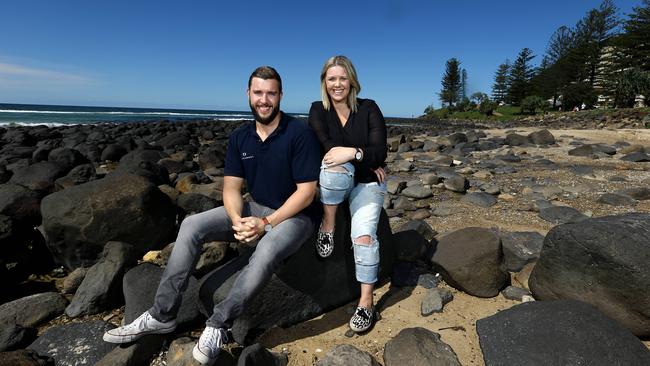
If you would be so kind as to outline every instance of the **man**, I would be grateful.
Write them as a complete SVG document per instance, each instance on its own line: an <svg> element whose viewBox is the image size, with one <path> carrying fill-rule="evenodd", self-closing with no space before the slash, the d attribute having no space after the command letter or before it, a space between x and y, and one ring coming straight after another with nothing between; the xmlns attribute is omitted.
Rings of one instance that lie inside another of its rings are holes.
<svg viewBox="0 0 650 366"><path fill-rule="evenodd" d="M226 240L233 237L241 242L248 243L258 242L248 262L243 268L226 298L214 307L212 316L206 321L206 327L193 350L193 357L202 364L210 364L215 361L222 345L227 342L227 330L236 318L241 315L255 295L261 290L284 259L296 252L313 231L318 209L313 200L316 191L320 162L319 143L311 129L305 124L281 112L282 85L280 75L271 67L263 66L256 69L249 78L247 94L255 122L240 127L230 136L225 162L223 196L224 206L188 217L182 222L174 248L161 279L152 308L129 324L106 332L103 338L106 342L119 343L131 342L147 334L160 334L173 332L176 327L176 316L190 275L201 253L202 243L217 240ZM245 180L254 202L243 202L241 190Z"/></svg>

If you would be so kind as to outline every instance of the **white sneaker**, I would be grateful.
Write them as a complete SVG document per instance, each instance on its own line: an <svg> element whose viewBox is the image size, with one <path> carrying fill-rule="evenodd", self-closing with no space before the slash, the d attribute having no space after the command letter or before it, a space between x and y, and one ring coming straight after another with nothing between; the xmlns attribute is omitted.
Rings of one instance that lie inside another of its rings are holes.
<svg viewBox="0 0 650 366"><path fill-rule="evenodd" d="M106 331L103 336L104 341L112 343L126 343L134 341L147 334L164 334L173 332L176 328L176 320L172 320L168 322L161 322L152 317L148 311L141 315L128 325L123 326Z"/></svg>
<svg viewBox="0 0 650 366"><path fill-rule="evenodd" d="M193 358L204 365L211 365L216 359L220 351L223 344L227 343L227 334L225 329L207 326L204 330L193 350Z"/></svg>

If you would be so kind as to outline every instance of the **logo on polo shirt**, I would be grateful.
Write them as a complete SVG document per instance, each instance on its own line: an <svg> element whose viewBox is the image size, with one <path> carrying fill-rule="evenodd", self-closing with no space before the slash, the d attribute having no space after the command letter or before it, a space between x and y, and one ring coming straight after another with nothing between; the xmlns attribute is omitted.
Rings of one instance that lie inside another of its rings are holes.
<svg viewBox="0 0 650 366"><path fill-rule="evenodd" d="M254 158L254 155L249 155L245 152L242 152L242 155L241 160L245 160Z"/></svg>

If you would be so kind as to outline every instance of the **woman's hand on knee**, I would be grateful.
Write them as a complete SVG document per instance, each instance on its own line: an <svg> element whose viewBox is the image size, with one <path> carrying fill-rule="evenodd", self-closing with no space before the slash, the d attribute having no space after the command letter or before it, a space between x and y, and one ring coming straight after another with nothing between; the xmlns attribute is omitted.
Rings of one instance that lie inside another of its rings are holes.
<svg viewBox="0 0 650 366"><path fill-rule="evenodd" d="M330 149L324 156L323 161L327 166L331 166L338 165L345 163L354 159L354 156L356 152L356 149L348 147L342 147L338 146Z"/></svg>

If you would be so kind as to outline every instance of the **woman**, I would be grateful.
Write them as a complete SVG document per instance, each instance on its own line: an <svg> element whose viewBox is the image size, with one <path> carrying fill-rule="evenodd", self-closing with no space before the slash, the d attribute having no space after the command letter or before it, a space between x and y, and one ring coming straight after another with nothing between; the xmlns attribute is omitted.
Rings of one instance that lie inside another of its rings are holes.
<svg viewBox="0 0 650 366"><path fill-rule="evenodd" d="M361 296L356 310L350 321L350 328L356 332L363 332L371 327L375 319L373 300L373 289L377 279L379 264L379 244L376 231L386 192L384 165L387 153L386 128L383 115L373 100L356 98L361 89L354 67L349 59L344 56L336 56L327 60L321 72L321 101L312 103L309 115L309 124L315 131L325 152L322 162L320 179L321 200L324 205L324 214L318 234L317 252L324 257L330 256L334 247L333 236L337 205L348 197L352 219L351 226L351 235L355 260L356 279L361 283Z"/></svg>

